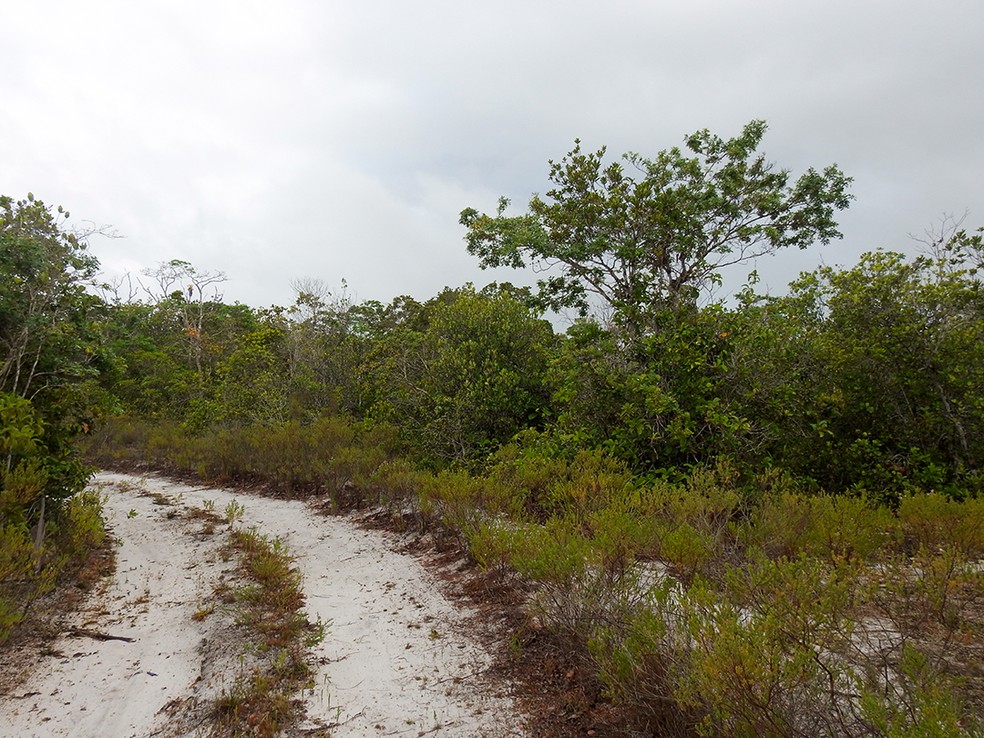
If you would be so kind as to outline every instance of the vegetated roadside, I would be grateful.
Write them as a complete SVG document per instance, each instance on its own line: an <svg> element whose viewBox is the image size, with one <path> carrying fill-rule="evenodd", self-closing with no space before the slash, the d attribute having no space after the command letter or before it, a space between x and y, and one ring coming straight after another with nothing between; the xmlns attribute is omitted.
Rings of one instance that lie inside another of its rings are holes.
<svg viewBox="0 0 984 738"><path fill-rule="evenodd" d="M121 537L120 571L101 596L90 600L77 631L135 639L131 642L111 640L67 657L15 691L7 702L13 735L68 735L81 728L86 734L184 735L375 735L398 729L442 735L523 735L510 701L485 688L486 654L462 634L461 616L449 606L413 559L393 552L381 537L340 520L318 517L302 502L255 498L248 495L123 475L101 474L96 479L107 486L107 508L117 535ZM53 648L70 653L60 641Z"/></svg>
<svg viewBox="0 0 984 738"><path fill-rule="evenodd" d="M531 731L537 735L747 735L974 735L982 706L984 609L984 500L956 501L934 493L904 497L896 510L860 497L807 494L780 472L743 478L724 462L695 470L682 482L640 480L600 451L550 458L534 445L509 444L494 455L483 473L422 471L395 456L381 455L373 437L337 418L319 423L190 436L166 429L120 425L131 445L107 440L99 452L118 460L143 457L176 471L269 485L295 495L316 492L332 510L367 508L392 527L414 531L441 551L465 550L485 574L460 586L483 598L508 601L518 617L500 610L517 663L540 663L529 690L540 703ZM280 467L262 451L272 447L292 464Z"/></svg>
<svg viewBox="0 0 984 738"><path fill-rule="evenodd" d="M8 695L32 673L36 664L37 654L50 652L53 641L72 627L70 623L81 603L95 591L116 569L116 553L110 538L103 529L101 517L101 505L91 498L86 505L99 521L96 538L90 539L90 546L83 552L59 566L57 576L38 577L29 569L26 576L19 577L8 569L1 596L16 607L15 618L11 618L0 641L0 695Z"/></svg>

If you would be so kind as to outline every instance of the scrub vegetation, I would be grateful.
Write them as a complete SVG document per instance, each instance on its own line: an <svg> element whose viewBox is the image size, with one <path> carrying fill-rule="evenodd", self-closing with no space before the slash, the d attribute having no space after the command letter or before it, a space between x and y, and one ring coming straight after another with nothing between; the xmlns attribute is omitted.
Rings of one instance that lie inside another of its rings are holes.
<svg viewBox="0 0 984 738"><path fill-rule="evenodd" d="M223 276L174 260L145 272L140 295L117 283L100 296L74 291L76 323L25 321L48 331L55 373L43 392L19 392L9 369L0 376L17 434L4 434L4 532L70 521L83 478L69 449L80 434L91 464L152 468L218 483L263 487L280 496L323 496L331 509L378 508L396 524L468 553L477 568L522 595L525 620L513 639L518 654L535 638L559 644L589 686L566 714L598 735L817 736L955 736L980 734L984 703L984 309L982 235L945 218L916 257L876 250L849 267L824 267L800 275L780 297L757 293L754 275L729 304L707 299L723 268L838 237L835 214L850 204L849 179L833 165L793 178L757 152L766 125L753 121L733 140L698 131L681 148L607 163L606 153L575 150L549 168L554 188L516 215L505 199L491 216L470 207L461 213L468 249L487 266L551 269L535 289L499 284L448 288L426 301L358 302L314 279L297 283L294 305L259 309L224 302L215 291ZM20 291L1 281L0 326L11 337ZM23 247L4 227L0 268L14 269ZM546 308L574 310L581 316L561 334L543 316ZM9 219L22 210L53 224L53 213L38 203L5 201ZM68 239L55 223L47 238Z"/></svg>

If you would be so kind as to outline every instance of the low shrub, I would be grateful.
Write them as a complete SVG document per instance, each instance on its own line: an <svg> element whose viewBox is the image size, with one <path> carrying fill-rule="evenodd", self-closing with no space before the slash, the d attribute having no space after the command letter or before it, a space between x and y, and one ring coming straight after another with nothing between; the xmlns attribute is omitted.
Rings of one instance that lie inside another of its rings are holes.
<svg viewBox="0 0 984 738"><path fill-rule="evenodd" d="M590 514L582 528L591 541L594 563L607 571L618 573L628 571L639 560L654 560L660 552L664 528L656 517L642 513L629 499Z"/></svg>
<svg viewBox="0 0 984 738"><path fill-rule="evenodd" d="M309 649L324 637L324 625L310 623L303 609L304 599L300 572L294 563L294 558L280 539L271 539L253 530L235 529L231 530L229 546L241 554L241 567L247 582L236 591L240 607L240 620L259 641L254 646L266 656L264 662L245 673L215 701L212 734L220 736L278 736L299 718L299 705L294 697L300 689L309 687L314 671L308 660Z"/></svg>
<svg viewBox="0 0 984 738"><path fill-rule="evenodd" d="M862 688L859 702L862 715L868 730L866 734L891 738L976 738L984 728L979 720L968 720L950 681L941 677L938 669L933 667L926 656L913 647L906 645L893 679L877 684L867 684Z"/></svg>
<svg viewBox="0 0 984 738"><path fill-rule="evenodd" d="M682 652L686 643L686 634L678 601L680 594L678 585L670 577L657 577L636 606L626 612L624 620L602 624L592 633L587 645L610 700L627 708L631 727L637 734L675 736L689 736L695 733L695 717L673 694L681 674Z"/></svg>
<svg viewBox="0 0 984 738"><path fill-rule="evenodd" d="M688 522L684 522L672 527L668 527L661 537L659 552L660 558L670 566L674 574L683 582L689 583L700 573L707 573L718 552L717 541L710 534L700 531Z"/></svg>
<svg viewBox="0 0 984 738"><path fill-rule="evenodd" d="M469 553L482 570L493 571L501 574L514 571L513 561L523 544L522 540L527 534L527 527L501 518L486 517L465 530Z"/></svg>
<svg viewBox="0 0 984 738"><path fill-rule="evenodd" d="M945 547L954 548L968 558L980 557L984 552L984 497L958 501L937 493L904 496L899 503L898 515L907 550L913 552L921 548L939 550Z"/></svg>
<svg viewBox="0 0 984 738"><path fill-rule="evenodd" d="M25 602L37 588L37 570L38 558L26 524L0 525L0 643L5 642L13 629L24 618Z"/></svg>
<svg viewBox="0 0 984 738"><path fill-rule="evenodd" d="M140 431L138 422L126 419L110 420L86 446L90 460L107 465L141 463L166 472L195 476L212 483L261 483L279 494L294 497L324 491L336 494L349 482L361 487L367 485L372 474L382 463L394 457L397 448L395 431L389 426L379 424L369 428L344 417L321 417L306 425L294 420L274 425L195 430L167 422ZM121 446L132 442L137 446Z"/></svg>
<svg viewBox="0 0 984 738"><path fill-rule="evenodd" d="M689 628L689 642L680 666L675 697L687 708L702 716L699 729L703 735L773 736L856 735L859 731L859 719L846 696L854 692L854 674L838 655L851 634L843 616L851 602L853 580L815 560L802 557L797 559L760 559L728 572L723 591L700 581L688 590L680 602Z"/></svg>
<svg viewBox="0 0 984 738"><path fill-rule="evenodd" d="M491 455L483 475L458 466L430 472L399 456L395 430L385 425L366 427L340 418L194 436L174 425L142 433L130 426L121 435L146 444L148 457L177 468L263 481L291 493L324 489L343 507L377 504L433 533L438 544L462 545L482 568L513 577L530 593L530 611L593 663L611 699L626 708L640 734L754 736L962 735L968 712L955 697L961 690L947 679L952 664L971 663L980 652L960 645L980 642L984 578L977 561L984 550L984 501L971 499L960 502L934 494L901 498L897 511L866 498L809 493L779 469L743 476L726 460L698 468L673 480L633 477L620 462L600 451L575 452L521 439Z"/></svg>
<svg viewBox="0 0 984 738"><path fill-rule="evenodd" d="M543 522L553 517L566 517L582 521L593 512L604 509L629 486L633 478L624 463L600 450L581 450L571 457L548 455L537 447L525 449L510 444L493 455L487 476L506 492L509 499L522 504L522 511L531 519Z"/></svg>
<svg viewBox="0 0 984 738"><path fill-rule="evenodd" d="M405 459L398 458L384 460L373 470L368 479L368 488L374 493L376 505L390 509L393 513L403 507L409 502L416 500L429 473L420 470Z"/></svg>
<svg viewBox="0 0 984 738"><path fill-rule="evenodd" d="M777 495L766 495L750 514L749 524L744 531L747 545L763 552L770 557L796 557L802 554L823 559L832 564L842 560L871 561L881 552L895 547L898 537L895 517L889 508L873 504L865 498L827 495L804 495L785 491Z"/></svg>

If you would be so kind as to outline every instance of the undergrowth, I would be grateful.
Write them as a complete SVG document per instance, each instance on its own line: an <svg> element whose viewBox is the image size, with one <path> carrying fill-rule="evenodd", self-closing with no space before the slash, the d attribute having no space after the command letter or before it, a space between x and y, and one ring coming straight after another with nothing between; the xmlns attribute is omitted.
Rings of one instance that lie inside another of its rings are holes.
<svg viewBox="0 0 984 738"><path fill-rule="evenodd" d="M980 736L984 689L984 499L954 500L934 492L903 497L895 508L878 503L879 495L831 496L803 486L778 470L739 474L725 459L675 480L641 479L599 450L565 456L512 444L492 455L483 469L423 470L398 456L385 429L367 429L333 418L307 426L242 431L246 446L210 448L214 436L189 436L174 429L124 427L139 442L127 447L118 429L97 445L103 458L134 459L146 449L155 463L173 453L164 466L233 476L245 474L284 495L303 489L324 493L332 510L375 505L399 524L431 534L440 545L463 547L477 564L519 584L528 593L529 618L564 637L603 684L610 705L620 713L619 734L683 736ZM284 628L304 631L299 622L272 616L271 604L296 605L288 588L270 593L250 617L275 649ZM290 583L290 566L275 562L278 545L236 533L243 551L258 546L264 551L255 576ZM265 687L277 670L244 682L228 713L258 715L253 692L287 694ZM275 469L274 456L265 457L263 438L298 444L306 453L274 452L288 468ZM272 717L282 713L276 698L263 708ZM225 467L212 460L212 452L224 454ZM245 601L261 596L247 589Z"/></svg>
<svg viewBox="0 0 984 738"><path fill-rule="evenodd" d="M36 534L21 520L4 508L4 495L0 495L0 645L4 644L39 600L60 584L70 580L103 545L106 535L101 514L102 506L100 494L93 490L87 490L61 502L46 521L46 532L39 546Z"/></svg>

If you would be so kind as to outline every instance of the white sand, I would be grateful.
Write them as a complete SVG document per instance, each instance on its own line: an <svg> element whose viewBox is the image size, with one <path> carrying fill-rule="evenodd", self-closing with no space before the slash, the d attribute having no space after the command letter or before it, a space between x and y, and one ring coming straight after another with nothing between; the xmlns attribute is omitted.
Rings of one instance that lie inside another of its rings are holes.
<svg viewBox="0 0 984 738"><path fill-rule="evenodd" d="M315 651L320 664L316 688L305 695L308 715L301 731L327 729L334 738L358 736L522 736L522 719L507 695L496 694L481 677L491 658L468 633L468 614L451 604L440 592L440 583L416 559L395 552L386 533L362 529L343 518L326 518L312 512L304 502L276 500L173 483L159 478L103 473L93 483L106 485L108 521L122 544L118 553L118 571L102 592L86 601L78 626L136 640L132 643L63 637L54 647L63 656L43 658L31 679L0 705L0 736L134 736L171 735L166 704L211 695L236 678L227 668L216 674L208 641L229 635L213 632L212 617L196 623L191 614L213 599L213 589L228 566L217 554L224 536L201 536L190 522L166 517L175 507L156 505L150 497L125 488L131 484L168 497L180 507L201 507L209 499L220 516L232 499L246 508L240 524L283 539L302 570L309 617L327 623L327 637Z"/></svg>

